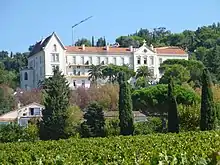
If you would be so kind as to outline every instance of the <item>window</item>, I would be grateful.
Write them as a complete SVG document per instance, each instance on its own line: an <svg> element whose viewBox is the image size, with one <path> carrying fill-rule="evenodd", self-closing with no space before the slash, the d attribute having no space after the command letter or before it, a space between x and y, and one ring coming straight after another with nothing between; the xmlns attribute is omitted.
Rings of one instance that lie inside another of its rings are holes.
<svg viewBox="0 0 220 165"><path fill-rule="evenodd" d="M68 57L66 55L65 60L66 58L66 63L68 63Z"/></svg>
<svg viewBox="0 0 220 165"><path fill-rule="evenodd" d="M144 64L147 64L147 57L145 57L144 60Z"/></svg>
<svg viewBox="0 0 220 165"><path fill-rule="evenodd" d="M82 80L82 87L85 87L85 80Z"/></svg>
<svg viewBox="0 0 220 165"><path fill-rule="evenodd" d="M154 65L154 57L152 55L150 58L150 65Z"/></svg>
<svg viewBox="0 0 220 165"><path fill-rule="evenodd" d="M76 80L73 80L73 86L76 87Z"/></svg>
<svg viewBox="0 0 220 165"><path fill-rule="evenodd" d="M24 80L28 80L28 73L26 71L24 74Z"/></svg>
<svg viewBox="0 0 220 165"><path fill-rule="evenodd" d="M53 46L53 51L56 52L57 51L57 47L55 43Z"/></svg>
<svg viewBox="0 0 220 165"><path fill-rule="evenodd" d="M59 62L59 54L57 53L52 53L51 57L51 61L54 62Z"/></svg>
<svg viewBox="0 0 220 165"><path fill-rule="evenodd" d="M30 61L30 68L33 68L33 61Z"/></svg>
<svg viewBox="0 0 220 165"><path fill-rule="evenodd" d="M163 62L161 57L160 59L159 57L159 64L161 64Z"/></svg>
<svg viewBox="0 0 220 165"><path fill-rule="evenodd" d="M101 64L100 63L100 57L97 57L97 65Z"/></svg>
<svg viewBox="0 0 220 165"><path fill-rule="evenodd" d="M40 67L40 76L42 76L42 67Z"/></svg>
<svg viewBox="0 0 220 165"><path fill-rule="evenodd" d="M108 64L108 58L106 56L105 60L105 64Z"/></svg>
<svg viewBox="0 0 220 165"><path fill-rule="evenodd" d="M40 55L40 65L42 62L42 57Z"/></svg>
<svg viewBox="0 0 220 165"><path fill-rule="evenodd" d="M77 57L73 56L73 62L72 60L73 64L76 64L76 58Z"/></svg>
<svg viewBox="0 0 220 165"><path fill-rule="evenodd" d="M35 60L33 61L34 67L35 69Z"/></svg>
<svg viewBox="0 0 220 165"><path fill-rule="evenodd" d="M36 115L40 115L40 108L35 108L34 111L35 116Z"/></svg>
<svg viewBox="0 0 220 165"><path fill-rule="evenodd" d="M25 85L25 90L29 89L28 88L28 85L26 83Z"/></svg>
<svg viewBox="0 0 220 165"><path fill-rule="evenodd" d="M81 57L80 63L83 64L84 64L84 57Z"/></svg>
<svg viewBox="0 0 220 165"><path fill-rule="evenodd" d="M34 108L30 108L30 115L33 116L34 114Z"/></svg>
<svg viewBox="0 0 220 165"><path fill-rule="evenodd" d="M89 64L92 64L92 57L89 57Z"/></svg>
<svg viewBox="0 0 220 165"><path fill-rule="evenodd" d="M114 57L113 60L113 64L116 65L116 57Z"/></svg>
<svg viewBox="0 0 220 165"><path fill-rule="evenodd" d="M154 68L150 68L149 71L150 75L153 76L154 74Z"/></svg>
<svg viewBox="0 0 220 165"><path fill-rule="evenodd" d="M74 69L73 72L74 75L76 75L76 69Z"/></svg>
<svg viewBox="0 0 220 165"><path fill-rule="evenodd" d="M121 65L124 65L124 58L122 56L121 61Z"/></svg>
<svg viewBox="0 0 220 165"><path fill-rule="evenodd" d="M141 60L139 56L137 59L137 64L141 64Z"/></svg>

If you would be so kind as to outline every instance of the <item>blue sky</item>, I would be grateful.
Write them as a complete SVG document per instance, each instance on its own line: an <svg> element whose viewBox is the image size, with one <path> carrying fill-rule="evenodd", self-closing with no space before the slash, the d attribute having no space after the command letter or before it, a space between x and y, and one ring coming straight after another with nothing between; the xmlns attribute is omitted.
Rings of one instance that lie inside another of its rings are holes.
<svg viewBox="0 0 220 165"><path fill-rule="evenodd" d="M101 0L0 0L0 50L4 50L16 52L22 52L27 50L30 45L41 39L44 35L45 37L55 31L66 46L71 44L71 26L76 23L89 16L93 16L93 18L77 27L74 31L74 40L84 37L89 38L92 36L98 37L105 36L108 42L110 43L114 42L115 38L121 35L126 35L132 33L141 28L145 28L152 29L156 27L165 27L173 32L180 32L186 29L194 30L199 26L207 25L220 21L220 0L146 0L111 0L107 1Z"/></svg>

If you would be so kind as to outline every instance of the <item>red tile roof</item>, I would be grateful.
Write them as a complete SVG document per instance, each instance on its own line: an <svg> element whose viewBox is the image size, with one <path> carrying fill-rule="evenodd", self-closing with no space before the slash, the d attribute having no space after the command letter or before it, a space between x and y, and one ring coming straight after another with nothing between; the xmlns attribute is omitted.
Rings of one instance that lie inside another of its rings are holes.
<svg viewBox="0 0 220 165"><path fill-rule="evenodd" d="M109 50L107 51L105 47L85 47L84 51L81 46L66 46L67 52L71 52L78 53L82 52L91 53L104 53L108 52L112 53L124 53L131 52L129 48L123 48L113 47L109 47Z"/></svg>
<svg viewBox="0 0 220 165"><path fill-rule="evenodd" d="M84 51L82 48L82 46L66 46L66 51L70 53L84 53L82 52L89 53L119 53L123 53L123 54L131 52L129 48L113 47L109 47L109 48L108 52L105 47L85 47ZM185 51L177 47L160 47L158 48L154 48L157 53L160 54L168 55L172 54L176 54L180 55L187 54Z"/></svg>
<svg viewBox="0 0 220 165"><path fill-rule="evenodd" d="M173 54L177 54L182 55L183 54L187 54L184 50L179 48L180 47L158 47L160 48L155 48L156 52L159 54L167 54L165 55Z"/></svg>

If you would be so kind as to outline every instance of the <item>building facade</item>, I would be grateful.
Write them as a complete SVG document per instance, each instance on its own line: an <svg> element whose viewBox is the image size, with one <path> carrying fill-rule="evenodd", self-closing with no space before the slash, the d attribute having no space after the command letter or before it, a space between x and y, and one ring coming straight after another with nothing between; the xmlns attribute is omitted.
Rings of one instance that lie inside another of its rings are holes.
<svg viewBox="0 0 220 165"><path fill-rule="evenodd" d="M119 65L127 65L135 71L141 66L146 65L153 74L153 81L158 82L162 75L159 71L159 67L162 62L168 59L183 59L188 60L188 54L183 50L177 47L164 47L154 48L152 45L147 47L146 42L139 48L134 48L131 46L128 48L115 47L111 46L101 47L86 47L85 45L79 46L64 46L64 45L56 34L52 33L51 35L44 39L36 43L28 58L28 66L20 71L20 82L22 89L29 89L38 88L39 82L53 75L53 69L58 66L60 70L66 77L72 89L75 89L80 86L90 87L90 82L87 77L89 77L88 72L91 65L106 65L110 64Z"/></svg>
<svg viewBox="0 0 220 165"><path fill-rule="evenodd" d="M40 104L34 102L30 104L23 106L17 108L19 109L14 110L0 116L0 123L7 124L12 122L16 122L21 126L27 126L30 119L41 118L42 116L42 111L44 108L44 106Z"/></svg>

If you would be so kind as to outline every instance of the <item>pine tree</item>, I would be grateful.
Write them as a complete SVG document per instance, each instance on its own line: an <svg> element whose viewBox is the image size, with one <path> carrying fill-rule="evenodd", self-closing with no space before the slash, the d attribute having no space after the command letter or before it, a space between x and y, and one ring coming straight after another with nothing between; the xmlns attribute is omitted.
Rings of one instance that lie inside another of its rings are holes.
<svg viewBox="0 0 220 165"><path fill-rule="evenodd" d="M213 99L212 87L211 89L212 84L211 77L209 72L208 69L205 68L203 71L202 78L202 88L201 105L201 111L200 124L200 128L202 131L215 129L216 123L216 114Z"/></svg>
<svg viewBox="0 0 220 165"><path fill-rule="evenodd" d="M120 124L119 122L120 128L120 134L123 135L133 135L134 128L133 121L132 104L131 96L130 87L127 81L126 80L125 73L121 72L119 73L119 77L118 79L120 87L119 96L119 116Z"/></svg>
<svg viewBox="0 0 220 165"><path fill-rule="evenodd" d="M168 132L177 133L179 132L179 120L178 115L177 104L176 99L174 95L174 89L173 80L171 79L169 80L168 89L168 108L169 106L168 113Z"/></svg>
<svg viewBox="0 0 220 165"><path fill-rule="evenodd" d="M90 103L90 104L87 108L87 110L84 116L85 121L81 124L81 136L84 137L103 137L105 136L105 132L104 128L105 126L105 120L104 116L103 107L96 102L92 102L94 103Z"/></svg>
<svg viewBox="0 0 220 165"><path fill-rule="evenodd" d="M96 46L95 45L94 36L92 36L92 47Z"/></svg>
<svg viewBox="0 0 220 165"><path fill-rule="evenodd" d="M51 77L44 80L43 87L44 91L43 92L45 109L42 112L42 116L43 114L42 120L40 124L40 138L43 140L50 140L48 139L56 140L62 138L66 138L65 129L66 121L68 117L67 115L67 111L69 106L69 97L70 93L69 86L66 79L65 79L64 75L62 75L58 68L54 68L54 75Z"/></svg>

